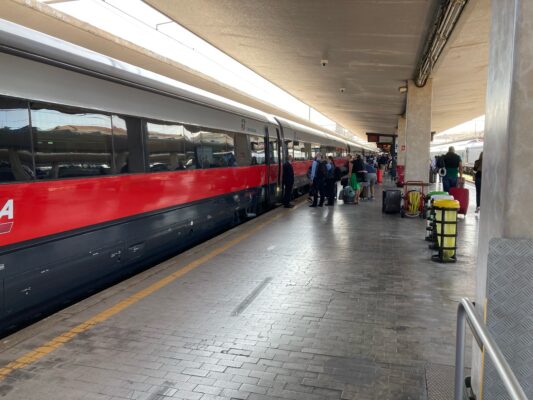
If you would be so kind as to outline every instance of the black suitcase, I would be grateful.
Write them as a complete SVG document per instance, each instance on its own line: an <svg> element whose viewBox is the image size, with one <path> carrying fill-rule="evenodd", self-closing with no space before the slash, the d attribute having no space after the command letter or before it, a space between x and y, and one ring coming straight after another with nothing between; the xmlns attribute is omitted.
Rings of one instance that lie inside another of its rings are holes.
<svg viewBox="0 0 533 400"><path fill-rule="evenodd" d="M401 209L401 202L402 192L399 190L383 190L382 212L387 213L393 214L395 213L399 213Z"/></svg>

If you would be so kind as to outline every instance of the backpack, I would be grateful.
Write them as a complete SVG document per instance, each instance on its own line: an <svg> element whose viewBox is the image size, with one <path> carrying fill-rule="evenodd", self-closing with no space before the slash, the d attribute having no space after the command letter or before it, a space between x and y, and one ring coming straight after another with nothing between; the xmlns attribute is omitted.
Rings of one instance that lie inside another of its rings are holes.
<svg viewBox="0 0 533 400"><path fill-rule="evenodd" d="M326 166L327 176L326 176L328 180L334 180L334 169L332 165L330 169L327 169L327 163Z"/></svg>
<svg viewBox="0 0 533 400"><path fill-rule="evenodd" d="M346 203L353 203L355 200L355 192L351 186L346 186L342 191L342 198L345 204Z"/></svg>
<svg viewBox="0 0 533 400"><path fill-rule="evenodd" d="M444 156L438 156L436 160L436 166L438 169L443 168L445 168Z"/></svg>
<svg viewBox="0 0 533 400"><path fill-rule="evenodd" d="M316 179L325 179L327 176L327 171L326 162L324 161L320 161L317 166L315 176Z"/></svg>
<svg viewBox="0 0 533 400"><path fill-rule="evenodd" d="M334 181L337 182L341 180L341 169L339 167L335 167L333 173L334 177Z"/></svg>

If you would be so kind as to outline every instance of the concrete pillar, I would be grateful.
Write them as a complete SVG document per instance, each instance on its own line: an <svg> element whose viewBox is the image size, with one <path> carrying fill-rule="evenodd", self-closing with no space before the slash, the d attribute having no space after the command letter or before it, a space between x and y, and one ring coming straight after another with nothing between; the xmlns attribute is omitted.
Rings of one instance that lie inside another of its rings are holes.
<svg viewBox="0 0 533 400"><path fill-rule="evenodd" d="M397 140L398 148L398 152L397 161L398 165L405 166L406 150L406 120L405 116L401 116L398 120Z"/></svg>
<svg viewBox="0 0 533 400"><path fill-rule="evenodd" d="M418 88L411 79L408 83L406 115L405 165L405 181L419 181L428 182L429 177L431 126L432 81L429 79L424 87Z"/></svg>
<svg viewBox="0 0 533 400"><path fill-rule="evenodd" d="M487 269L489 250L491 254L490 265L494 263L494 246L498 238L519 239L533 239L533 217L531 205L533 201L533 186L530 181L533 168L533 76L533 2L529 0L492 0L492 19L486 109L482 196L479 232L477 271L477 311L481 317L485 303L487 307L487 324L499 345L507 348L508 361L517 374L533 373L533 334L523 335L524 323L533 321L533 309L523 305L510 305L520 296L533 290L533 284L521 277L532 273L533 266L530 260L524 264L512 262L504 280L495 285ZM473 359L473 387L478 397L484 387L483 400L496 399L494 391L489 392L488 371L485 371L484 384L481 384L481 357L476 350ZM499 318L501 328L507 326L512 328L505 337L498 337L499 329L495 329L493 323L497 323ZM509 255L511 262L515 256L517 260L531 249L517 246L517 253ZM521 284L522 289L505 288L501 285L514 282ZM508 303L505 312L495 313L494 306ZM530 381L526 393L530 399L533 394L533 386ZM530 295L525 297L526 301L532 301ZM493 297L498 289L498 297Z"/></svg>

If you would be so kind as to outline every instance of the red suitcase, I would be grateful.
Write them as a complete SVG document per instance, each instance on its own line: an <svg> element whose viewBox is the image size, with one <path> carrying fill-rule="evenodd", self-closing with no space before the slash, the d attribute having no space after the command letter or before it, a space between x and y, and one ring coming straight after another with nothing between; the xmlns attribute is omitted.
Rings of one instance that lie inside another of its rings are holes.
<svg viewBox="0 0 533 400"><path fill-rule="evenodd" d="M469 204L469 190L465 188L461 188L453 187L449 189L449 194L453 196L455 200L459 201L460 205L460 207L459 214L463 214L466 215L467 213L468 208Z"/></svg>

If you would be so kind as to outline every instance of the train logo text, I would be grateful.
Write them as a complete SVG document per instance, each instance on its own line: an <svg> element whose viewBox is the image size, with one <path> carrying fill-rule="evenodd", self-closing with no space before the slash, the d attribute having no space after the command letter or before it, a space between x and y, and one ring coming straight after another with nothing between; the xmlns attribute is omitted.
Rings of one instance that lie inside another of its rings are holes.
<svg viewBox="0 0 533 400"><path fill-rule="evenodd" d="M3 206L0 212L0 234L5 234L10 232L13 226L14 222L14 203L13 199L9 199Z"/></svg>

